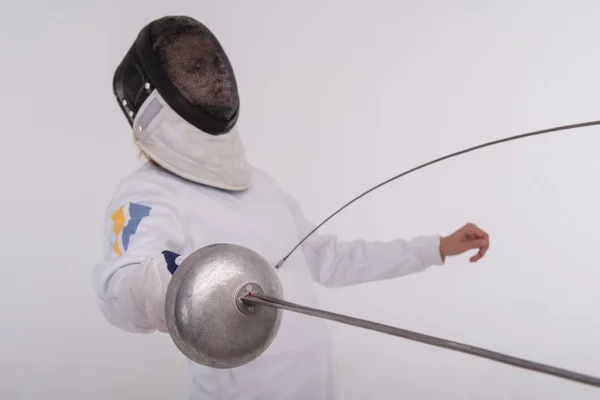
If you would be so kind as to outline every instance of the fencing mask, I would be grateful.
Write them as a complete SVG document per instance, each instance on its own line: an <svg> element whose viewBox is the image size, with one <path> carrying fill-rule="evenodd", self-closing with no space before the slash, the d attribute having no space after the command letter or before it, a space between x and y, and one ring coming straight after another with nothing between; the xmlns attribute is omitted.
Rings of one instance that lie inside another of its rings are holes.
<svg viewBox="0 0 600 400"><path fill-rule="evenodd" d="M218 40L207 27L195 19L185 16L168 16L153 21L143 28L115 72L113 80L113 91L133 130L135 142L152 160L164 168L181 177L195 182L225 190L246 190L250 185L250 172L245 156L245 151L236 128L240 107L240 101L234 71L226 54Z"/></svg>

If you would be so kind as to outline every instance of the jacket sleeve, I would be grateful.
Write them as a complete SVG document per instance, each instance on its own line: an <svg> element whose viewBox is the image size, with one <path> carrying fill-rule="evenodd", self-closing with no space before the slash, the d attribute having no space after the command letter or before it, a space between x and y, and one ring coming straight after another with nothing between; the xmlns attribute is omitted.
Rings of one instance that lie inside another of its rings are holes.
<svg viewBox="0 0 600 400"><path fill-rule="evenodd" d="M386 242L358 240L341 242L336 236L323 234L316 232L300 246L306 258L314 280L327 287L341 287L361 283L391 279L422 271L434 265L442 265L444 261L440 253L440 236L422 236L409 240L398 239ZM285 195L288 205L294 216L300 240L317 226L305 217L297 201L286 193Z"/></svg>
<svg viewBox="0 0 600 400"><path fill-rule="evenodd" d="M93 279L100 309L109 323L130 332L147 333L155 331L167 332L164 309L166 291L171 277L178 265L177 261L185 245L185 235L181 220L173 204L172 198L159 184L145 183L133 185L130 189L120 189L108 208L105 219L104 260L94 268Z"/></svg>

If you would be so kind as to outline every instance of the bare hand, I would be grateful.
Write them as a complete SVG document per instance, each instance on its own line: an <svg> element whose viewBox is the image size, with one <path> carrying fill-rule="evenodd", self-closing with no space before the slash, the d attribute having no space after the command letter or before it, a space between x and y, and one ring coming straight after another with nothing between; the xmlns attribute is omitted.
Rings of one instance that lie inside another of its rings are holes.
<svg viewBox="0 0 600 400"><path fill-rule="evenodd" d="M469 223L450 235L442 238L440 242L440 251L441 255L444 259L448 256L454 256L462 254L469 250L478 249L480 250L477 254L470 258L470 262L474 263L484 257L489 247L489 235L474 224Z"/></svg>

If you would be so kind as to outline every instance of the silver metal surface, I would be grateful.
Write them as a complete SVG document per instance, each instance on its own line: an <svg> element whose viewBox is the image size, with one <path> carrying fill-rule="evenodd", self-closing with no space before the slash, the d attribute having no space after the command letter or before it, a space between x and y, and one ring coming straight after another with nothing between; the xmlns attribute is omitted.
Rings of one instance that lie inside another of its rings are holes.
<svg viewBox="0 0 600 400"><path fill-rule="evenodd" d="M290 311L358 327L484 358L510 365L554 376L600 388L600 378L530 361L464 344L422 334L370 321L303 306L283 300L282 288L275 268L253 250L230 244L216 244L199 249L184 260L174 274L168 287L165 308L168 329L175 344L185 356L199 364L215 368L233 368L246 364L260 356L270 345L278 332L284 310Z"/></svg>
<svg viewBox="0 0 600 400"><path fill-rule="evenodd" d="M249 305L260 305L299 313L315 317L329 320L407 339L476 356L534 371L593 386L600 388L600 378L534 362L476 347L414 332L374 322L303 306L282 300L279 298L263 294L253 294L241 300Z"/></svg>
<svg viewBox="0 0 600 400"><path fill-rule="evenodd" d="M254 251L243 247L229 244L214 244L195 251L182 262L172 277L167 290L165 309L167 326L172 339L177 347L186 357L199 364L215 368L234 368L246 364L261 355L269 346L278 332L283 312L276 308L245 304L240 299L255 291L278 298L283 296L281 284L275 270L267 261Z"/></svg>

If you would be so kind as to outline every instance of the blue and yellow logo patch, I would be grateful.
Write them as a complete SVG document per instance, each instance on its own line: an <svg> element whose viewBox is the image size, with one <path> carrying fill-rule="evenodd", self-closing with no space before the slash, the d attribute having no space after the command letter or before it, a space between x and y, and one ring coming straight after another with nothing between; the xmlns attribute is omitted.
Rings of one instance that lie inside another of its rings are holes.
<svg viewBox="0 0 600 400"><path fill-rule="evenodd" d="M121 207L110 216L113 222L113 232L115 236L115 240L113 245L113 249L116 254L120 256L128 249L131 238L136 232L143 218L147 217L150 213L151 207L134 203L130 203Z"/></svg>

